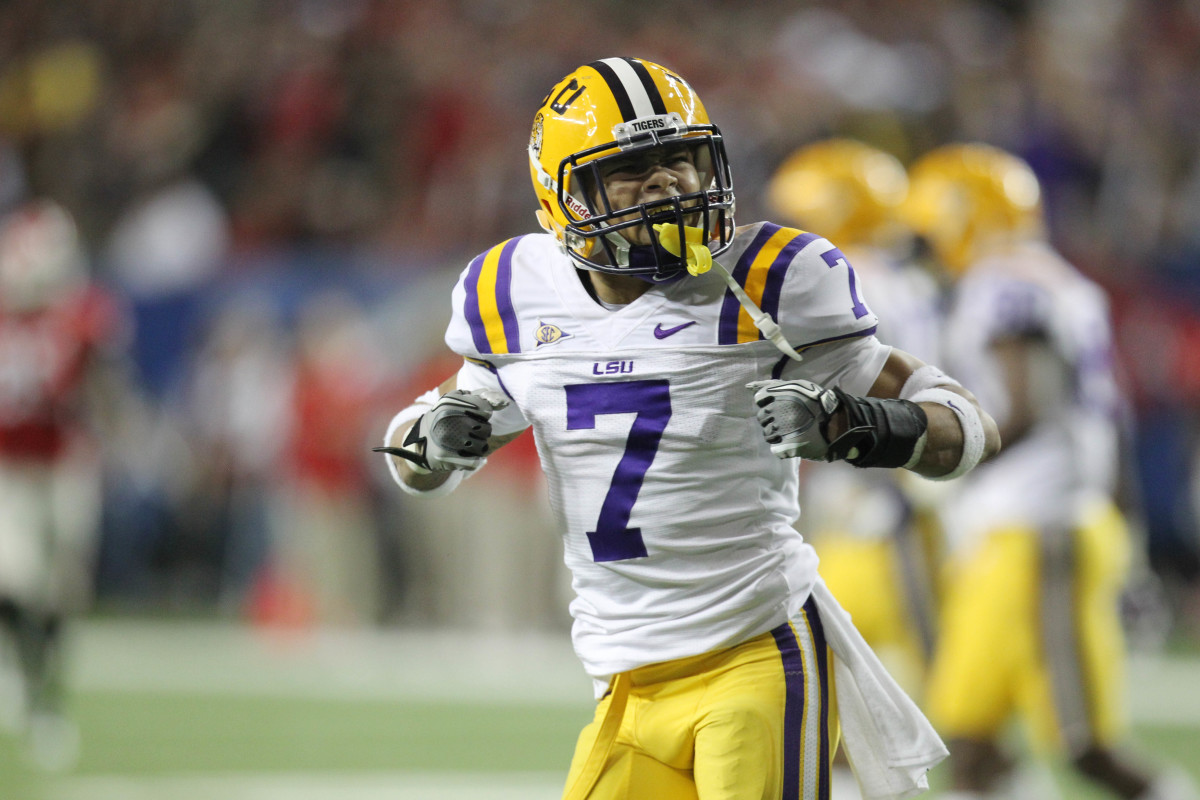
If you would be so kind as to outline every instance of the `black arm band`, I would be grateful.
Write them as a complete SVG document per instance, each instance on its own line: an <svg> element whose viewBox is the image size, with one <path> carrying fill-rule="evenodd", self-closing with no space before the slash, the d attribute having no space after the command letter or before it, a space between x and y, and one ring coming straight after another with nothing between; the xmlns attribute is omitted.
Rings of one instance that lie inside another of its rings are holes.
<svg viewBox="0 0 1200 800"><path fill-rule="evenodd" d="M845 409L847 414L847 430L829 445L829 460L845 460L857 467L872 467L895 468L904 466L910 459L918 442L928 427L926 414L920 406L908 400L852 396L839 389L833 388L839 402L839 409Z"/></svg>

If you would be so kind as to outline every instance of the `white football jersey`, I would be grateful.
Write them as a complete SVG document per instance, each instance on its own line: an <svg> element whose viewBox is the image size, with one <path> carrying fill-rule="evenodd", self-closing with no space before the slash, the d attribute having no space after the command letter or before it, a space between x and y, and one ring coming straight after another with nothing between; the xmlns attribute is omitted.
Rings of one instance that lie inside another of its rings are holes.
<svg viewBox="0 0 1200 800"><path fill-rule="evenodd" d="M757 422L750 382L773 377L800 377L862 395L871 387L890 350L873 337L877 317L862 303L855 273L837 247L816 235L763 222L740 229L721 261L806 357L797 364L764 340L719 275L711 273L654 286L634 302L611 312L596 302L553 237L539 233L511 239L480 255L463 272L453 294L453 316L445 340L466 362L458 377L460 389L496 388L514 401L492 418L495 435L532 426L553 509L563 528L565 560L573 575L573 642L586 670L600 681L617 672L735 644L784 622L805 601L816 575L817 556L791 526L798 515L797 462L773 456Z"/></svg>
<svg viewBox="0 0 1200 800"><path fill-rule="evenodd" d="M1101 289L1045 244L1030 243L1004 256L986 259L971 268L957 286L944 343L948 368L1002 425L1009 412L1010 401L990 346L1005 337L1032 335L1043 338L1054 358L1048 372L1061 376L1061 406L1045 410L1045 418L1017 442L1005 444L999 455L959 481L947 512L948 531L958 546L977 540L980 533L1002 524L1023 524L1045 529L1072 525L1087 502L1098 494L1112 492L1117 475L1120 398L1114 371L1112 334L1107 297Z"/></svg>

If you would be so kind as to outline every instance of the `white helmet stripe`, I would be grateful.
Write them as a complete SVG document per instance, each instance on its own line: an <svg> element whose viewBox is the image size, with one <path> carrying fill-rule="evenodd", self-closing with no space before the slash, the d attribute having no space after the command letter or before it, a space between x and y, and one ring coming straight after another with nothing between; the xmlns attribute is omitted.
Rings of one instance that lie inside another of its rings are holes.
<svg viewBox="0 0 1200 800"><path fill-rule="evenodd" d="M652 116L656 114L653 101L641 80L631 65L624 58L605 58L598 61L610 68L626 94L632 107L634 119ZM616 94L618 87L612 86L610 81L610 86Z"/></svg>

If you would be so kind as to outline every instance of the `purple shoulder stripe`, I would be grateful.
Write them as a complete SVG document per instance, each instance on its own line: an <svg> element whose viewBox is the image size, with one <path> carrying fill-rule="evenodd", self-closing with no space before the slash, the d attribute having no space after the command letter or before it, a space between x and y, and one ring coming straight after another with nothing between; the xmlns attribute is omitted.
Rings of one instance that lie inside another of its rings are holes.
<svg viewBox="0 0 1200 800"><path fill-rule="evenodd" d="M780 252L769 268L767 279L760 308L778 323L783 283L789 266L799 252L807 245L821 236L817 234L805 232L790 241Z"/></svg>
<svg viewBox="0 0 1200 800"><path fill-rule="evenodd" d="M732 277L741 285L744 285L751 266L766 242L779 230L780 226L770 223L765 223L739 259L731 273ZM738 317L741 305L731 291L726 291L723 301L718 326L718 345L737 344Z"/></svg>
<svg viewBox="0 0 1200 800"><path fill-rule="evenodd" d="M512 262L513 254L522 236L511 238L505 245L499 258L496 287L496 303L502 322L509 353L521 352L519 331L516 313L512 301Z"/></svg>
<svg viewBox="0 0 1200 800"><path fill-rule="evenodd" d="M464 308L465 317L469 325L473 341L477 351L481 353L488 353L492 352L481 313L479 301L479 280L483 265L489 251L485 251L470 262L464 282L464 286L466 293Z"/></svg>

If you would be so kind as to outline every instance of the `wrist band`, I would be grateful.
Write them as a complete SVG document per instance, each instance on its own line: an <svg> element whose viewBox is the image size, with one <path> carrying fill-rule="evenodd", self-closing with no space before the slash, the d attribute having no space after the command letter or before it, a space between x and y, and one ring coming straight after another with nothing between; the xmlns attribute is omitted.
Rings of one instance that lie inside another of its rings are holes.
<svg viewBox="0 0 1200 800"><path fill-rule="evenodd" d="M929 402L947 407L955 413L963 433L963 448L959 463L950 473L940 476L925 476L932 480L941 481L954 479L973 469L980 461L984 452L985 436L981 418L974 405L961 395L943 388L932 387L919 390L909 398L914 403Z"/></svg>
<svg viewBox="0 0 1200 800"><path fill-rule="evenodd" d="M428 497L434 497L450 494L461 482L467 473L459 470L451 471L444 482L432 489L422 489L411 486L401 478L395 459L390 455L385 457L392 478L407 494ZM411 406L399 412L389 423L383 445L390 446L394 434L402 426L417 419L432 407L440 396L437 390L431 390L420 396ZM417 474L430 474L410 461L408 466Z"/></svg>

